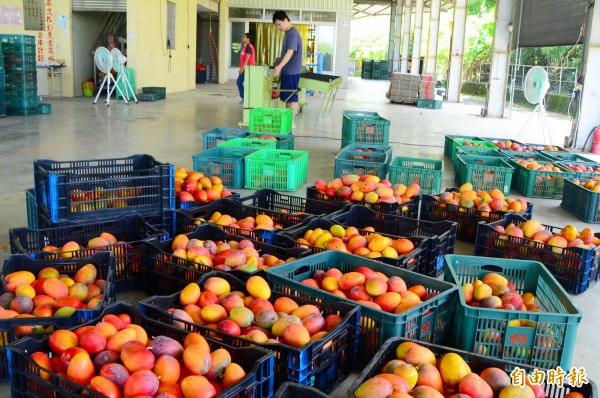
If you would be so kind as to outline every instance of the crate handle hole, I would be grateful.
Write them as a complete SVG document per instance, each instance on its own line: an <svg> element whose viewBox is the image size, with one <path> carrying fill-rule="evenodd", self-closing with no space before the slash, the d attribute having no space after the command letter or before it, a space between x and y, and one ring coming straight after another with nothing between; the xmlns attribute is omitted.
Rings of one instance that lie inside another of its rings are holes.
<svg viewBox="0 0 600 398"><path fill-rule="evenodd" d="M495 272L503 272L504 269L501 267L497 265L493 265L489 264L481 267L482 270L490 271Z"/></svg>

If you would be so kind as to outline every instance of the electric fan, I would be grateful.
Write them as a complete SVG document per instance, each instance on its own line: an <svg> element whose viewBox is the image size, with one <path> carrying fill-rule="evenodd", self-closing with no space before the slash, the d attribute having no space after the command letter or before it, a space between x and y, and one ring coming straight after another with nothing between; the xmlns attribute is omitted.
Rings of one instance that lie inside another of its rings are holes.
<svg viewBox="0 0 600 398"><path fill-rule="evenodd" d="M527 120L519 132L518 138L533 116L537 114L541 125L544 138L544 145L546 142L546 135L551 146L552 144L545 111L545 96L550 86L550 85L547 73L543 67L535 66L529 70L524 79L522 88L526 99L528 102L536 106Z"/></svg>
<svg viewBox="0 0 600 398"><path fill-rule="evenodd" d="M127 104L129 104L128 100L129 96L126 97L118 85L119 81L123 81L124 91L129 94L130 92L136 103L138 102L137 98L125 72L125 64L127 59L121 52L118 48L111 49L111 54L113 61L113 69L117 72L118 76L114 86L110 91L108 95L110 97L115 89L116 88Z"/></svg>
<svg viewBox="0 0 600 398"><path fill-rule="evenodd" d="M96 104L99 97L105 85L107 85L107 94L110 90L111 79L113 83L115 82L114 78L110 72L111 72L113 60L110 52L107 48L100 46L102 47L98 47L94 53L94 61L97 68L105 75L93 103ZM106 101L108 105L109 98L108 95Z"/></svg>

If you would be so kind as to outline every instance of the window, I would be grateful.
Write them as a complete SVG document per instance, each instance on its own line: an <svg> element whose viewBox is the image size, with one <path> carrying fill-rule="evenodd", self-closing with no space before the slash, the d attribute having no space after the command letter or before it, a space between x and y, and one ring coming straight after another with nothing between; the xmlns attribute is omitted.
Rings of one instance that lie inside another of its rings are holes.
<svg viewBox="0 0 600 398"><path fill-rule="evenodd" d="M167 40L166 47L172 49L176 49L176 40L175 42L176 34L176 4L171 1L167 1Z"/></svg>

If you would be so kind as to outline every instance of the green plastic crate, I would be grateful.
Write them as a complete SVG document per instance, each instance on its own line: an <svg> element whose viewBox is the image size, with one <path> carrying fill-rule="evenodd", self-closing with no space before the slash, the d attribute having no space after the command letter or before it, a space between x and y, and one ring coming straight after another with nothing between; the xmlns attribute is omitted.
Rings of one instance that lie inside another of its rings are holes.
<svg viewBox="0 0 600 398"><path fill-rule="evenodd" d="M459 286L482 278L486 273L495 272L506 277L519 293L531 292L535 294L537 304L540 308L540 312L517 311L474 307L467 305L462 289L458 289L460 305L455 308L455 320L451 339L454 347L479 354L545 369L560 367L569 369L575 344L577 331L582 315L563 288L540 262L454 255L446 255L444 280ZM517 319L535 322L537 327L508 326L508 321Z"/></svg>
<svg viewBox="0 0 600 398"><path fill-rule="evenodd" d="M244 184L245 158L258 150L251 148L231 148L215 147L197 154L192 157L193 163L193 170L201 172L206 176L216 176L221 178L223 185L232 188L243 188Z"/></svg>
<svg viewBox="0 0 600 398"><path fill-rule="evenodd" d="M562 201L560 206L564 208L581 219L588 223L600 223L600 192L594 192L569 180L565 180Z"/></svg>
<svg viewBox="0 0 600 398"><path fill-rule="evenodd" d="M544 154L537 152L528 152L508 150L500 150L499 152L504 155L511 159L518 160L537 161L552 162L556 162L556 160L547 156Z"/></svg>
<svg viewBox="0 0 600 398"><path fill-rule="evenodd" d="M388 159L388 163L391 163L392 159L392 153L393 151L391 146L383 144L354 143L344 143L342 150L346 151L363 152L370 152L385 153Z"/></svg>
<svg viewBox="0 0 600 398"><path fill-rule="evenodd" d="M146 93L157 94L159 100L162 99L166 99L166 87L143 87L141 92Z"/></svg>
<svg viewBox="0 0 600 398"><path fill-rule="evenodd" d="M353 174L361 176L366 175L378 176L381 180L386 179L388 172L389 163L388 154L383 152L362 152L349 151L342 149L335 158L334 165L334 178L339 178L344 175Z"/></svg>
<svg viewBox="0 0 600 398"><path fill-rule="evenodd" d="M473 146L478 147L483 147L499 151L499 148L493 144L489 142L479 139L467 139L457 138L453 140L450 155L450 159L454 162L456 161L456 157L458 149L463 149L465 146L469 148Z"/></svg>
<svg viewBox="0 0 600 398"><path fill-rule="evenodd" d="M257 140L270 140L266 138L260 138L266 136L276 138L276 149L287 150L294 150L295 140L294 136L291 134L268 134L268 135L256 133L250 133L246 138Z"/></svg>
<svg viewBox="0 0 600 398"><path fill-rule="evenodd" d="M293 116L293 110L286 108L269 108L259 107L250 110L250 115L249 132L253 133L274 134L288 134L292 132Z"/></svg>
<svg viewBox="0 0 600 398"><path fill-rule="evenodd" d="M457 139L463 139L472 140L481 139L479 138L474 136L454 135L445 135L444 150L444 156L450 158L452 158L452 154L454 146L454 140Z"/></svg>
<svg viewBox="0 0 600 398"><path fill-rule="evenodd" d="M39 103L38 105L39 113L42 114L50 114L52 110L52 104L48 103Z"/></svg>
<svg viewBox="0 0 600 398"><path fill-rule="evenodd" d="M345 301L356 305L357 302L346 298L342 298L332 293L305 285L301 281L312 276L315 271L336 268L344 273L353 271L360 267L366 267L389 276L397 276L403 279L408 286L419 284L424 285L428 292L437 294L419 305L399 314L390 313L360 304L361 310L359 353L357 363L365 365L389 337L398 336L436 343L444 342L451 329L451 312L457 298L457 287L449 283L393 266L339 251L325 251L289 263L267 269L267 278L272 290L301 297L309 298L319 302L330 302Z"/></svg>
<svg viewBox="0 0 600 398"><path fill-rule="evenodd" d="M532 148L533 150L537 152L544 151L548 150L554 152L560 152L571 153L568 149L554 145L551 146L557 150L548 149L544 149L550 145L546 144L543 144L527 143L524 145L526 145Z"/></svg>
<svg viewBox="0 0 600 398"><path fill-rule="evenodd" d="M272 140L260 140L245 138L233 138L235 139L228 140L217 145L217 146L221 147L234 148L243 148L266 149L276 149L276 141Z"/></svg>
<svg viewBox="0 0 600 398"><path fill-rule="evenodd" d="M505 195L510 192L512 176L515 169L510 164L501 158L466 155L457 156L458 167L456 170L456 179L459 184L470 183L473 185L473 189L478 190L489 191L495 189L500 189Z"/></svg>
<svg viewBox="0 0 600 398"><path fill-rule="evenodd" d="M437 160L416 158L404 157L396 157L391 164L389 170L389 181L393 184L403 184L407 186L415 183L419 184L422 194L437 194L441 192L441 187L443 175L443 161Z"/></svg>
<svg viewBox="0 0 600 398"><path fill-rule="evenodd" d="M579 154L570 152L554 151L548 151L544 150L539 152L548 158L554 161L573 161L590 162L594 162L594 160L586 157Z"/></svg>
<svg viewBox="0 0 600 398"><path fill-rule="evenodd" d="M307 151L300 151L261 149L245 157L245 189L261 189L266 188L281 191L295 191L305 182L307 177L308 161L309 156Z"/></svg>
<svg viewBox="0 0 600 398"><path fill-rule="evenodd" d="M346 145L352 143L367 143L388 145L389 141L389 137L390 121L378 115L378 113L346 110L343 114L342 131L342 148Z"/></svg>
<svg viewBox="0 0 600 398"><path fill-rule="evenodd" d="M417 108L429 109L436 110L442 109L442 101L438 100L430 99L423 99L419 98L418 100L417 98Z"/></svg>
<svg viewBox="0 0 600 398"><path fill-rule="evenodd" d="M569 161L558 161L557 164L566 168L574 172L575 172L575 178L582 179L589 179L593 177L600 176L600 171L595 171L600 167L599 163L592 161L583 161L571 160ZM577 171L573 170L570 166L576 166L578 165L587 167L591 167L593 171Z"/></svg>
<svg viewBox="0 0 600 398"><path fill-rule="evenodd" d="M562 171L541 171L528 169L514 161L510 161L515 170L513 176L512 187L522 195L528 197L535 197L544 198L561 199L563 194L564 180L575 178L575 172L558 165L557 167ZM554 163L552 162L541 162L537 162L541 164Z"/></svg>

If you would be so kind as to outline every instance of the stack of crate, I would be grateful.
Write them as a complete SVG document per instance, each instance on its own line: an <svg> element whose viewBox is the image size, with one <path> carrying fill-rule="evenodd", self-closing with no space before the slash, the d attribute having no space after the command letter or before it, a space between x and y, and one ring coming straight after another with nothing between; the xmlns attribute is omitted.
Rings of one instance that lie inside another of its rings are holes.
<svg viewBox="0 0 600 398"><path fill-rule="evenodd" d="M5 78L4 63L0 61L0 118L6 117L6 91ZM1 50L1 45L0 47L0 59L3 59L2 51Z"/></svg>
<svg viewBox="0 0 600 398"><path fill-rule="evenodd" d="M421 80L419 75L404 73L393 73L391 77L391 81L389 90L387 96L391 102L402 103L416 103L419 95L419 88Z"/></svg>
<svg viewBox="0 0 600 398"><path fill-rule="evenodd" d="M6 81L6 109L8 115L12 115L25 116L38 114L37 82L35 37L26 35L1 35L0 40L3 56Z"/></svg>

